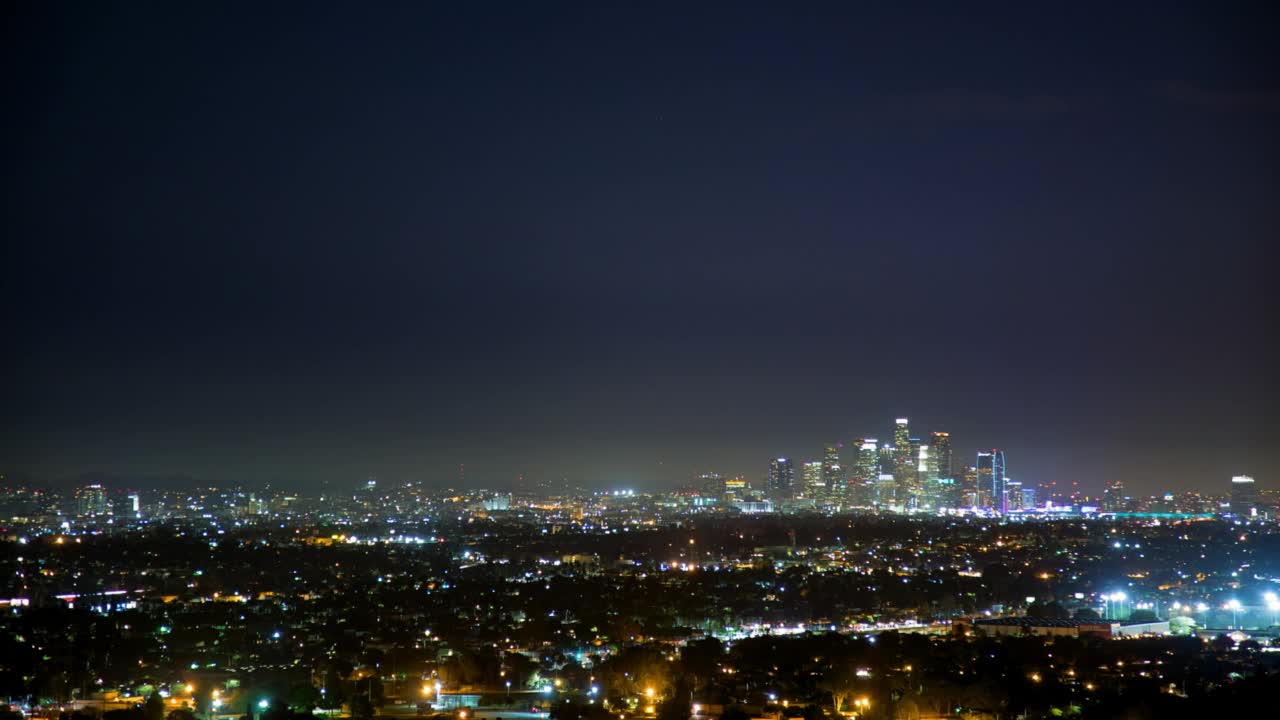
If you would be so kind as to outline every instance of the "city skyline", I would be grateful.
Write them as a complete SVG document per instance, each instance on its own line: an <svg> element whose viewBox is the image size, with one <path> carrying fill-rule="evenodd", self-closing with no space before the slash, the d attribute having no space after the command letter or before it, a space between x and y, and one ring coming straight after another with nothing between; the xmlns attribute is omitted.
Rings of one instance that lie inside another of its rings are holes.
<svg viewBox="0 0 1280 720"><path fill-rule="evenodd" d="M1276 10L1268 4L978 9L936 2L931 9L723 5L478 7L428 3L370 8L355 23L342 7L18 4L5 27L7 121L4 232L6 347L0 383L0 472L12 479L65 483L92 476L311 486L371 476L452 483L460 463L477 485L557 476L653 488L675 485L708 468L757 477L772 456L819 459L826 444L871 434L887 442L895 413L954 433L956 458L993 446L1008 450L1018 481L1102 488L1118 479L1134 492L1211 488L1238 474L1273 488L1280 473L1280 358L1270 257L1276 231L1277 83L1270 71Z"/></svg>

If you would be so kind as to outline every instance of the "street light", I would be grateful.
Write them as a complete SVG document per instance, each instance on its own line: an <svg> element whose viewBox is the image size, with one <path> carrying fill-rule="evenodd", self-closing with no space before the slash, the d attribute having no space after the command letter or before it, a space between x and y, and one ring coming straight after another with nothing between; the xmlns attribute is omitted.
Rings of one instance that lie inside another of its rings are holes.
<svg viewBox="0 0 1280 720"><path fill-rule="evenodd" d="M507 696L508 704L510 700L510 693L512 684L510 680L505 681Z"/></svg>
<svg viewBox="0 0 1280 720"><path fill-rule="evenodd" d="M1238 629L1238 612L1242 606L1238 599L1232 598L1226 604L1226 609L1230 609L1233 614L1233 618L1232 629Z"/></svg>

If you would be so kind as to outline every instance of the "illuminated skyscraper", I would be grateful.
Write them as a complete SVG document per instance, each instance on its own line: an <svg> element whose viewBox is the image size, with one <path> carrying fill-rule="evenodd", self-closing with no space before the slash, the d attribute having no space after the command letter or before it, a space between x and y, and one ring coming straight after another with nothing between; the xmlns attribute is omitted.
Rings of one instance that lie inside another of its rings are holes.
<svg viewBox="0 0 1280 720"><path fill-rule="evenodd" d="M887 474L881 473L878 477L875 484L874 502L879 505L892 505L897 503L896 493L897 489L897 482L892 474Z"/></svg>
<svg viewBox="0 0 1280 720"><path fill-rule="evenodd" d="M898 482L900 491L909 488L916 473L916 467L917 459L912 450L908 418L899 418L895 420L894 435L894 464L893 473Z"/></svg>
<svg viewBox="0 0 1280 720"><path fill-rule="evenodd" d="M1007 499L1005 489L1005 460L1003 452L998 449L978 452L976 466L978 491L982 496L983 506L1003 513L1007 511Z"/></svg>
<svg viewBox="0 0 1280 720"><path fill-rule="evenodd" d="M88 516L104 515L108 513L109 506L107 493L104 487L98 484L92 484L75 489L75 503L77 515Z"/></svg>
<svg viewBox="0 0 1280 720"><path fill-rule="evenodd" d="M824 462L815 460L805 462L802 467L802 483L804 490L804 496L822 502L828 496L829 492L824 480Z"/></svg>
<svg viewBox="0 0 1280 720"><path fill-rule="evenodd" d="M723 496L725 491L725 479L718 473L712 472L708 472L700 475L698 479L698 486L702 494L709 497L719 498Z"/></svg>
<svg viewBox="0 0 1280 720"><path fill-rule="evenodd" d="M1232 477L1231 481L1230 504L1230 511L1237 516L1244 516L1251 515L1256 505L1256 491L1253 477L1241 475Z"/></svg>
<svg viewBox="0 0 1280 720"><path fill-rule="evenodd" d="M822 479L826 489L827 499L834 500L840 499L843 494L843 471L839 461L839 448L835 446L826 446L824 454L824 458L822 462Z"/></svg>
<svg viewBox="0 0 1280 720"><path fill-rule="evenodd" d="M791 497L794 489L794 470L792 461L787 458L777 458L771 462L767 483L766 491L772 498L781 499Z"/></svg>
<svg viewBox="0 0 1280 720"><path fill-rule="evenodd" d="M930 439L929 452L930 472L934 478L953 478L952 469L952 452L949 432L933 432Z"/></svg>
<svg viewBox="0 0 1280 720"><path fill-rule="evenodd" d="M872 498L874 485L880 473L880 461L878 443L877 438L863 438L854 442L858 449L854 468L852 485L855 491L850 498L851 502L866 502Z"/></svg>
<svg viewBox="0 0 1280 720"><path fill-rule="evenodd" d="M1023 491L1021 482L1006 478L1005 483L1005 492L1004 496L1005 502L1005 506L1008 511L1014 511L1023 509Z"/></svg>
<svg viewBox="0 0 1280 720"><path fill-rule="evenodd" d="M1101 505L1101 509L1105 512L1119 512L1125 509L1125 499L1123 482L1119 480L1109 482L1104 492Z"/></svg>
<svg viewBox="0 0 1280 720"><path fill-rule="evenodd" d="M746 497L748 489L748 484L745 478L741 476L724 479L724 499L729 502L744 500Z"/></svg>
<svg viewBox="0 0 1280 720"><path fill-rule="evenodd" d="M983 495L978 488L977 471L975 467L971 466L966 466L962 472L959 487L960 498L959 503L961 507L971 508L980 507Z"/></svg>

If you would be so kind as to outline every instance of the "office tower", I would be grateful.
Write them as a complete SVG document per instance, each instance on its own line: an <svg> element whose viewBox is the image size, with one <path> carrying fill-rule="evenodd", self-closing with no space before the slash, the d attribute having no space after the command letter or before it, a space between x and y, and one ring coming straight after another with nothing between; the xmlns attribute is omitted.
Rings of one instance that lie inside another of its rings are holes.
<svg viewBox="0 0 1280 720"><path fill-rule="evenodd" d="M698 478L698 486L702 495L706 496L719 498L725 494L725 480L719 473L711 472L701 474Z"/></svg>
<svg viewBox="0 0 1280 720"><path fill-rule="evenodd" d="M1004 502L1005 508L1009 511L1014 511L1023 509L1022 499L1023 500L1022 483L1006 477L1005 482Z"/></svg>
<svg viewBox="0 0 1280 720"><path fill-rule="evenodd" d="M896 480L892 474L879 474L874 486L873 499L874 503L878 505L894 505L897 501L897 484Z"/></svg>
<svg viewBox="0 0 1280 720"><path fill-rule="evenodd" d="M780 499L791 497L794 487L794 471L792 461L787 458L777 458L771 462L765 491L773 498Z"/></svg>
<svg viewBox="0 0 1280 720"><path fill-rule="evenodd" d="M839 459L839 446L826 446L822 463L822 478L826 489L827 499L838 500L843 493L843 471Z"/></svg>
<svg viewBox="0 0 1280 720"><path fill-rule="evenodd" d="M83 516L107 515L109 505L106 490L101 484L91 484L76 489L74 496L76 514Z"/></svg>
<svg viewBox="0 0 1280 720"><path fill-rule="evenodd" d="M924 503L929 509L952 508L960 505L958 487L955 479L947 477L929 479L922 490Z"/></svg>
<svg viewBox="0 0 1280 720"><path fill-rule="evenodd" d="M912 442L912 452L915 459L915 484L909 489L905 506L910 508L927 507L934 507L929 496L933 489L933 478L929 470L930 462L928 455L929 447L913 437Z"/></svg>
<svg viewBox="0 0 1280 720"><path fill-rule="evenodd" d="M824 462L815 460L802 463L802 481L804 497L814 499L820 502L824 501L830 492L824 480Z"/></svg>
<svg viewBox="0 0 1280 720"><path fill-rule="evenodd" d="M1022 509L1031 509L1036 507L1036 487L1022 487Z"/></svg>
<svg viewBox="0 0 1280 720"><path fill-rule="evenodd" d="M895 465L895 458L896 448L891 444L880 445L877 451L878 474L893 474L893 470Z"/></svg>
<svg viewBox="0 0 1280 720"><path fill-rule="evenodd" d="M906 506L914 494L917 474L917 454L913 452L913 445L909 430L909 418L896 418L894 432L894 463L892 472L898 483L898 503Z"/></svg>
<svg viewBox="0 0 1280 720"><path fill-rule="evenodd" d="M878 443L877 438L862 438L854 441L853 445L857 450L851 477L848 498L851 502L869 504L874 498L874 485L880 473L880 461Z"/></svg>
<svg viewBox="0 0 1280 720"><path fill-rule="evenodd" d="M1241 475L1232 477L1231 481L1230 502L1230 511L1237 516L1245 516L1253 514L1256 503L1256 490L1253 477Z"/></svg>
<svg viewBox="0 0 1280 720"><path fill-rule="evenodd" d="M948 432L932 432L930 440L929 451L930 472L934 478L953 478L952 469L952 453L950 437Z"/></svg>
<svg viewBox="0 0 1280 720"><path fill-rule="evenodd" d="M977 469L972 466L966 466L961 474L961 480L959 484L959 490L960 496L959 500L960 506L970 508L981 507L982 494L978 488Z"/></svg>
<svg viewBox="0 0 1280 720"><path fill-rule="evenodd" d="M1124 510L1125 500L1123 483L1119 480L1114 480L1108 484L1103 494L1101 506L1102 510L1106 512L1119 512Z"/></svg>
<svg viewBox="0 0 1280 720"><path fill-rule="evenodd" d="M984 498L983 506L1000 512L1007 511L1005 487L1005 460L1003 452L997 448L989 451L978 451L976 465L978 490Z"/></svg>
<svg viewBox="0 0 1280 720"><path fill-rule="evenodd" d="M724 479L724 499L729 502L744 500L746 497L748 488L746 479L741 476Z"/></svg>

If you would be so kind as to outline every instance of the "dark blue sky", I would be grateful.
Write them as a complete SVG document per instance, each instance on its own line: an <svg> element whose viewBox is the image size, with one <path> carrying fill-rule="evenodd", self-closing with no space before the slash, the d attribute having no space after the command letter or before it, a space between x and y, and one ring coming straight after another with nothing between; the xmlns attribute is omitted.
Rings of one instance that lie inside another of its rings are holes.
<svg viewBox="0 0 1280 720"><path fill-rule="evenodd" d="M1270 3L897 4L869 9L848 4L534 3L64 4L18 2L4 20L4 364L0 473L54 483L94 472L136 483L158 476L298 485L376 477L451 482L461 461L477 484L554 476L601 484L672 485L705 468L762 477L770 456L814 457L826 441L887 433L896 414L953 434L958 452L1003 446L1012 476L1025 482L1126 480L1136 491L1225 487L1230 474L1249 473L1272 487L1280 469L1274 242L1280 235L1280 80L1274 71L1278 13Z"/></svg>

